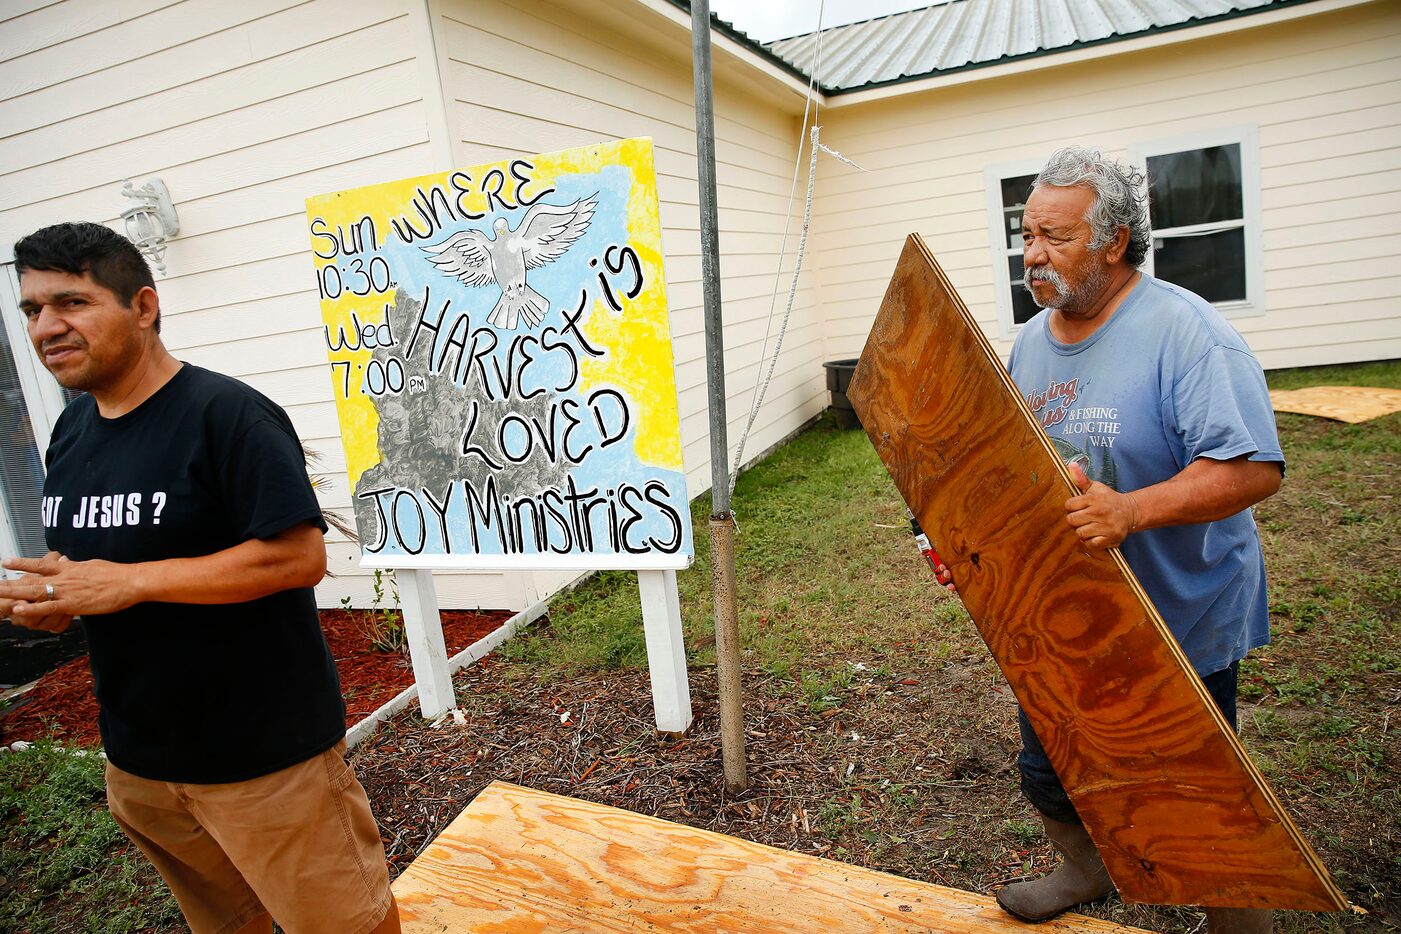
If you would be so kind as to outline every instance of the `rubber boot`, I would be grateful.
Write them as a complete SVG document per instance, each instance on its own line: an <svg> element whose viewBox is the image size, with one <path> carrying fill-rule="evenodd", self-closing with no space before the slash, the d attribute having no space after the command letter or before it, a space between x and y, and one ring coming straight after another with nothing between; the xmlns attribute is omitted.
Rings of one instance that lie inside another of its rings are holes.
<svg viewBox="0 0 1401 934"><path fill-rule="evenodd" d="M1207 934L1271 934L1273 928L1272 921L1273 912L1268 909L1224 908L1213 908L1209 907L1205 909L1207 921Z"/></svg>
<svg viewBox="0 0 1401 934"><path fill-rule="evenodd" d="M997 892L996 900L1003 909L1023 921L1036 922L1047 920L1074 906L1101 898L1109 894L1113 887L1096 847L1083 826L1056 821L1042 815L1047 837L1062 857L1060 865L1049 875L1039 879L1008 885Z"/></svg>

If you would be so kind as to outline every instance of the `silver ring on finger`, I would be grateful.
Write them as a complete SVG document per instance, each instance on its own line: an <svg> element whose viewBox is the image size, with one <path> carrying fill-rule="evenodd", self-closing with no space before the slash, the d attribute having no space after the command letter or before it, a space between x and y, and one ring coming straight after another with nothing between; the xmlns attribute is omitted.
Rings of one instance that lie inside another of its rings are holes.
<svg viewBox="0 0 1401 934"><path fill-rule="evenodd" d="M47 596L47 599L51 601L56 599L56 593L54 585L50 583L45 583L45 592Z"/></svg>

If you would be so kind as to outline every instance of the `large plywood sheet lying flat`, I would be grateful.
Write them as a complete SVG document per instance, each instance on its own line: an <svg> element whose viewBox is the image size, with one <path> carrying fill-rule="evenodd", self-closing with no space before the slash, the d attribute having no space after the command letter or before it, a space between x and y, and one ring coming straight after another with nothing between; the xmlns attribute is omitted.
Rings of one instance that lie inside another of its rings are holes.
<svg viewBox="0 0 1401 934"><path fill-rule="evenodd" d="M406 934L449 931L482 934L543 934L547 932L693 932L697 934L864 934L878 932L962 934L1005 934L1025 930L986 897L778 849L602 805L494 781L489 785L397 879L393 886ZM1047 934L1147 934L1139 930L1077 915L1065 915L1036 929Z"/></svg>
<svg viewBox="0 0 1401 934"><path fill-rule="evenodd" d="M847 394L903 497L937 543L969 612L1030 718L1124 898L1148 903L1342 910L1346 901L1231 732L1117 550L1097 557L1083 551L1064 518L1064 500L1074 492L1069 476L988 343L922 241L913 235L908 239Z"/></svg>
<svg viewBox="0 0 1401 934"><path fill-rule="evenodd" d="M1401 411L1401 390L1386 388L1343 386L1319 386L1296 390L1277 390L1269 392L1274 411L1311 415L1356 424Z"/></svg>

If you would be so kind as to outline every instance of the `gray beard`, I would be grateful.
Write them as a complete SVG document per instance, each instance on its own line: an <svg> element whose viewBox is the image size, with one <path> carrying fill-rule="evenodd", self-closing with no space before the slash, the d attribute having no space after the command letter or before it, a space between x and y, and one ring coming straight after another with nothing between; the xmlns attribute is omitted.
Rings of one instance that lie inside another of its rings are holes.
<svg viewBox="0 0 1401 934"><path fill-rule="evenodd" d="M1094 271L1074 288L1070 287L1063 277L1050 266L1028 267L1024 270L1023 283L1037 307L1057 309L1072 316L1090 304L1103 288L1108 278L1107 270L1100 264L1096 264ZM1037 272L1038 279L1050 283L1055 290L1054 296L1043 303L1032 290L1032 272Z"/></svg>

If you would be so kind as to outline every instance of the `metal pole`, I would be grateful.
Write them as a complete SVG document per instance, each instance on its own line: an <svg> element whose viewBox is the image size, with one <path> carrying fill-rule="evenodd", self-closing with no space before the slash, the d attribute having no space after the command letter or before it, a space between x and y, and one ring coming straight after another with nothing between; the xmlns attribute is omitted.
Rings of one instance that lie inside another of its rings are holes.
<svg viewBox="0 0 1401 934"><path fill-rule="evenodd" d="M712 481L712 508L710 534L722 750L726 788L737 792L747 787L735 577L734 542L735 525L729 502L728 449L720 289L709 0L691 0L699 200Z"/></svg>

